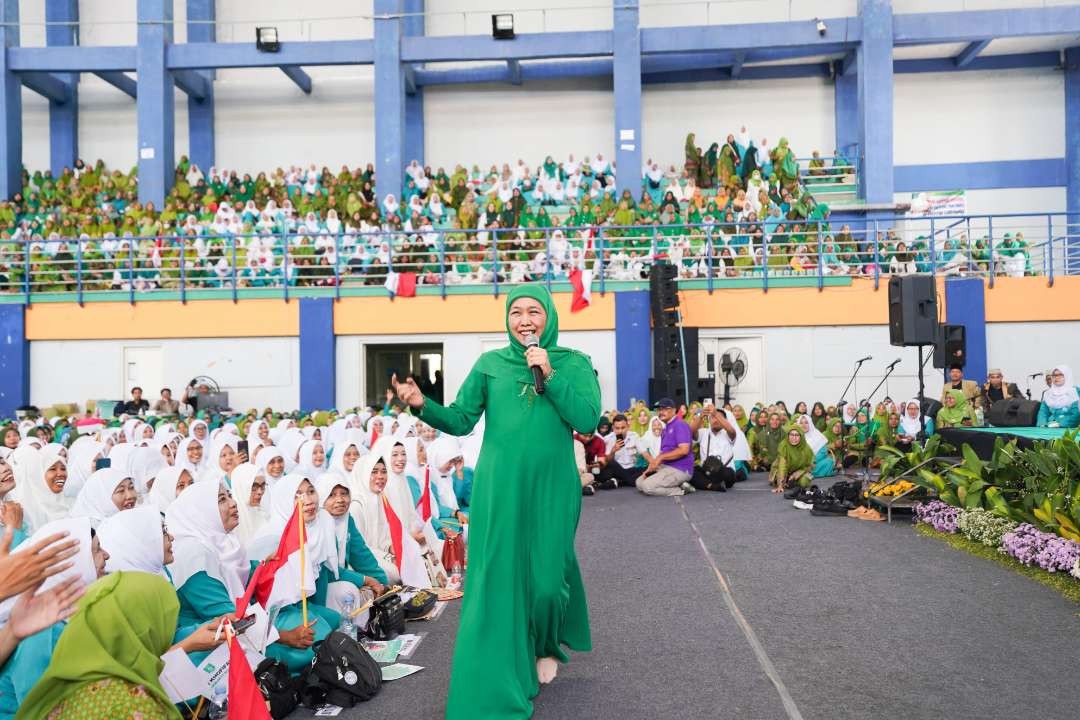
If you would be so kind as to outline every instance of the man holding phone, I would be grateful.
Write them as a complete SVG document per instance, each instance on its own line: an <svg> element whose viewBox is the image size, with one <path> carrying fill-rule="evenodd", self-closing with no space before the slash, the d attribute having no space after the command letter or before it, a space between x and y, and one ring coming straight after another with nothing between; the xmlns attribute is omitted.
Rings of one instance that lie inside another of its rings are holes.
<svg viewBox="0 0 1080 720"><path fill-rule="evenodd" d="M615 489L619 487L633 487L639 474L638 463L640 457L638 435L629 429L629 422L625 415L619 414L613 417L611 432L604 438L606 453L606 461L597 477L597 485L602 489Z"/></svg>

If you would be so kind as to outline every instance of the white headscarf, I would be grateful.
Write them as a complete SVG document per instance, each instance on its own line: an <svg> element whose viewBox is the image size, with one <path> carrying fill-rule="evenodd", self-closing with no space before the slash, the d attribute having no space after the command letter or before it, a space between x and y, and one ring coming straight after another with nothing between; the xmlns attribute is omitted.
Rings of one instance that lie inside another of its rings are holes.
<svg viewBox="0 0 1080 720"><path fill-rule="evenodd" d="M442 474L441 467L453 459L464 455L461 446L456 438L444 434L437 437L427 449L428 461L428 466L431 470L431 476L435 483L440 503L448 506L456 510L460 507L456 496L452 474Z"/></svg>
<svg viewBox="0 0 1080 720"><path fill-rule="evenodd" d="M643 452L647 450L651 456L655 457L659 454L662 438L662 430L660 435L655 435L652 430L653 422L660 422L662 427L665 425L658 415L652 415L649 420L646 431L639 437L639 450Z"/></svg>
<svg viewBox="0 0 1080 720"><path fill-rule="evenodd" d="M906 402L900 415L900 427L903 434L912 437L916 437L924 428L924 422L920 404L917 397ZM911 418L908 413L908 406L913 403L921 409L916 418Z"/></svg>
<svg viewBox="0 0 1080 720"><path fill-rule="evenodd" d="M296 496L302 483L309 478L302 474L290 473L279 480L269 492L269 520L251 543L252 550L262 554L263 549L276 546L292 516L296 507ZM337 577L337 552L334 542L334 531L332 519L327 513L319 512L313 520L305 522L305 561L309 564L313 582L309 594L314 591L314 580L318 578L320 566L325 564ZM321 502L317 501L321 511Z"/></svg>
<svg viewBox="0 0 1080 720"><path fill-rule="evenodd" d="M159 447L153 446L136 448L129 456L128 466L136 491L141 497L149 494L150 484L167 465L164 458L161 454Z"/></svg>
<svg viewBox="0 0 1080 720"><path fill-rule="evenodd" d="M1061 372L1065 378L1061 387L1053 384L1044 392L1043 400L1049 408L1054 409L1066 408L1075 403L1080 402L1080 397L1074 384L1073 373L1069 367L1065 365L1054 366L1053 371Z"/></svg>
<svg viewBox="0 0 1080 720"><path fill-rule="evenodd" d="M294 428L290 428L281 434L275 444L280 450L285 461L285 472L290 473L298 464L297 456L300 448L306 440L301 430Z"/></svg>
<svg viewBox="0 0 1080 720"><path fill-rule="evenodd" d="M809 415L803 414L796 417L795 419L801 426L801 419L806 418L810 428L804 431L805 439L815 456L821 448L827 445L828 441L826 437L817 429Z"/></svg>
<svg viewBox="0 0 1080 720"><path fill-rule="evenodd" d="M71 517L90 517L92 527L98 527L102 521L111 516L117 514L119 510L113 501L112 496L118 486L131 477L130 472L117 468L109 467L95 471L88 479L85 486L80 492L71 511Z"/></svg>
<svg viewBox="0 0 1080 720"><path fill-rule="evenodd" d="M375 428L375 423L379 423L379 440L388 433L387 419L380 415L376 415L367 419L365 426L365 438L364 443L366 447L371 448L378 439L373 439Z"/></svg>
<svg viewBox="0 0 1080 720"><path fill-rule="evenodd" d="M365 450L361 440L352 436L356 434L355 429L346 434L345 439L341 440L336 447L333 453L330 463L329 471L339 473L343 478L348 478L351 473L344 468L344 456L349 447L354 447L361 456L364 454ZM354 463L354 470L356 466Z"/></svg>
<svg viewBox="0 0 1080 720"><path fill-rule="evenodd" d="M382 496L371 491L370 484L371 473L377 463L383 462L381 454L373 451L358 460L349 482L351 501L349 512L369 549L385 563L393 564L391 549L392 541L382 505Z"/></svg>
<svg viewBox="0 0 1080 720"><path fill-rule="evenodd" d="M320 513L326 516L333 524L333 535L336 554L337 567L344 567L346 563L348 540L348 524L349 516L348 512L339 517L332 516L324 507L326 501L337 486L341 486L348 490L349 484L347 479L336 472L323 473L315 482L316 491L319 497Z"/></svg>
<svg viewBox="0 0 1080 720"><path fill-rule="evenodd" d="M104 457L106 449L105 445L88 436L84 436L77 439L68 450L68 476L64 491L65 495L72 498L76 497L90 475L94 470L94 459L100 455Z"/></svg>
<svg viewBox="0 0 1080 720"><path fill-rule="evenodd" d="M201 425L207 429L207 434L200 442L204 444L204 446L210 441L209 432L209 427L205 420L197 419L191 422L188 428L188 438L196 438L195 430L197 426Z"/></svg>
<svg viewBox="0 0 1080 720"><path fill-rule="evenodd" d="M274 458L280 458L284 461L285 459L283 453L275 446L271 445L263 448L259 454L257 465L264 474L267 484L267 492L271 486L287 473L283 468L282 475L276 478L270 476L267 466Z"/></svg>
<svg viewBox="0 0 1080 720"><path fill-rule="evenodd" d="M113 516L103 521L98 529L101 545L109 556L106 565L107 572L134 571L167 576L164 570L164 550L161 512L154 506L143 506Z"/></svg>
<svg viewBox="0 0 1080 720"><path fill-rule="evenodd" d="M238 438L230 433L222 431L211 444L209 454L204 449L203 466L197 480L201 482L206 481L222 481L227 475L226 471L220 466L220 454L227 447L231 448L235 454L238 447Z"/></svg>
<svg viewBox="0 0 1080 720"><path fill-rule="evenodd" d="M198 479L200 474L208 467L209 445L209 437L204 441L200 441L190 436L181 441L177 447L174 465L186 465L190 468L193 475ZM192 464L188 458L188 447L196 441L203 448L203 453L198 464Z"/></svg>
<svg viewBox="0 0 1080 720"><path fill-rule="evenodd" d="M323 446L325 452L325 448L319 440L309 439L300 446L298 454L299 459L295 471L309 478L313 478L325 472L325 454L323 465L319 466L314 466L313 455L316 445Z"/></svg>
<svg viewBox="0 0 1080 720"><path fill-rule="evenodd" d="M254 507L249 504L253 485L257 477L265 477L264 470L251 463L247 462L239 465L234 469L231 479L233 494L238 506L239 524L234 532L243 544L249 543L259 532L269 518L269 514L265 506L266 497L265 492L260 501L260 505Z"/></svg>
<svg viewBox="0 0 1080 720"><path fill-rule="evenodd" d="M194 575L202 571L225 586L230 598L238 598L243 595L250 568L246 552L236 535L225 531L218 505L218 494L225 486L211 483L197 483L187 488L166 510L166 523L174 539L173 551L175 558L171 571L175 587L180 588Z"/></svg>
<svg viewBox="0 0 1080 720"><path fill-rule="evenodd" d="M53 493L45 483L45 473L55 463L64 459L54 451L40 451L32 446L26 446L15 449L7 459L12 468L16 484L8 495L8 499L19 502L23 509L25 521L31 533L49 522L64 518L69 515L73 501L63 493Z"/></svg>
<svg viewBox="0 0 1080 720"><path fill-rule="evenodd" d="M388 480L383 492L402 524L403 531L408 532L420 525L417 517L410 490L404 470L400 473L393 473L391 462L391 455L395 446L404 443L394 438L386 438L386 443L382 439L376 444L381 446L381 453L387 469Z"/></svg>
<svg viewBox="0 0 1080 720"><path fill-rule="evenodd" d="M192 475L191 468L184 463L171 466L165 466L157 474L154 483L150 490L147 502L157 508L163 514L177 498L176 487L181 475L185 471Z"/></svg>

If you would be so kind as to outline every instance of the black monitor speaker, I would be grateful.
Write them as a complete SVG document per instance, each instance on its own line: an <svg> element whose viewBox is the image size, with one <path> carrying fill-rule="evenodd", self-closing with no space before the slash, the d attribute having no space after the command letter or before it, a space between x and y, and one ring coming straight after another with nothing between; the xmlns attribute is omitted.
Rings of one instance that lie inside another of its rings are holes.
<svg viewBox="0 0 1080 720"><path fill-rule="evenodd" d="M955 364L966 366L966 331L964 325L954 325L944 324L938 326L938 336L934 344L933 366L937 368L947 368Z"/></svg>
<svg viewBox="0 0 1080 720"><path fill-rule="evenodd" d="M934 345L937 334L937 312L936 287L933 276L927 275L905 275L890 277L888 289L890 344L897 346L915 346Z"/></svg>

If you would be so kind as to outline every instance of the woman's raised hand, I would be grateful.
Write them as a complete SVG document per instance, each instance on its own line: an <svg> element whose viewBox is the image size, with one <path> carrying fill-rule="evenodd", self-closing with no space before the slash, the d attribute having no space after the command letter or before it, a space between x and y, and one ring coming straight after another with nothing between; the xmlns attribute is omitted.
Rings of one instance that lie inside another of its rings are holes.
<svg viewBox="0 0 1080 720"><path fill-rule="evenodd" d="M395 373L391 380L393 388L400 400L413 408L418 409L424 405L424 398L423 394L412 378L406 378L405 382L399 382Z"/></svg>

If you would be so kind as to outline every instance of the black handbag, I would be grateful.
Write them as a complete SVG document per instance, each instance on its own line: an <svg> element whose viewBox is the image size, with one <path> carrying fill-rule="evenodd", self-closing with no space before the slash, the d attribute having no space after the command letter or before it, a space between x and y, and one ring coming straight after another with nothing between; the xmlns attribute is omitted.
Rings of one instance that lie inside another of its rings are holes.
<svg viewBox="0 0 1080 720"><path fill-rule="evenodd" d="M369 700L379 692L382 682L381 668L359 643L343 633L334 631L317 646L314 659L302 678L301 696L305 707L314 707L326 703L346 708L352 707L356 702Z"/></svg>
<svg viewBox="0 0 1080 720"><path fill-rule="evenodd" d="M368 637L375 640L389 640L404 632L405 625L404 607L398 592L386 594L375 600L371 606L367 625L364 630L364 634Z"/></svg>
<svg viewBox="0 0 1080 720"><path fill-rule="evenodd" d="M286 666L281 662L267 657L257 667L254 672L254 677L263 696L269 704L270 713L274 720L279 720L286 717L298 706L300 699L298 686L291 676Z"/></svg>

